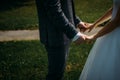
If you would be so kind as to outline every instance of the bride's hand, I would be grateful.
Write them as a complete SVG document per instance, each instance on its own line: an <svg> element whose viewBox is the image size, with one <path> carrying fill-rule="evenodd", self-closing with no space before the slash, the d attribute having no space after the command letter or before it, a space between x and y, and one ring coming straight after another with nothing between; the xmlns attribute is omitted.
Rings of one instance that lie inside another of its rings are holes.
<svg viewBox="0 0 120 80"><path fill-rule="evenodd" d="M76 26L81 30L79 31L84 32L90 28L93 24L91 23L81 22Z"/></svg>
<svg viewBox="0 0 120 80"><path fill-rule="evenodd" d="M88 32L91 32L96 26L96 24L93 24L89 26Z"/></svg>
<svg viewBox="0 0 120 80"><path fill-rule="evenodd" d="M85 37L87 42L90 42L96 39L95 36L95 34L88 36L87 34Z"/></svg>

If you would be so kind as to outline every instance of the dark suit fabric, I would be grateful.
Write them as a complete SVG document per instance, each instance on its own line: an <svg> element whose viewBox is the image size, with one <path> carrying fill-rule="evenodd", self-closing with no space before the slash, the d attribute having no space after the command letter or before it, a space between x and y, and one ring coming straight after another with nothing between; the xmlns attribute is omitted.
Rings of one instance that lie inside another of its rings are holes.
<svg viewBox="0 0 120 80"><path fill-rule="evenodd" d="M71 40L77 33L77 31L75 27L80 21L78 17L75 16L75 14L73 0L36 0L38 14L39 24L40 34L40 38L41 42L45 45L47 51L48 57L48 71L47 80L61 80L63 75L66 63L66 61L68 53L69 45Z"/></svg>
<svg viewBox="0 0 120 80"><path fill-rule="evenodd" d="M77 32L75 28L75 25L79 22L78 18L76 18L74 13L75 13L73 6L73 1L71 0L36 0L37 7L39 19L40 31L40 39L42 43L47 44L53 46L63 45L64 43L64 34L66 35L68 39L72 39L76 34Z"/></svg>

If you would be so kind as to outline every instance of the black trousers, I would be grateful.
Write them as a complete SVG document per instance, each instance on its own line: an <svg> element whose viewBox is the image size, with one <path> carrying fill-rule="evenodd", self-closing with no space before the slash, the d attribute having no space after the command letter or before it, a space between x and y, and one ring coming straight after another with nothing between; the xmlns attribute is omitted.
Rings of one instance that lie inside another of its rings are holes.
<svg viewBox="0 0 120 80"><path fill-rule="evenodd" d="M71 44L68 43L66 44L65 44L62 46L56 46L58 47L51 46L53 47L49 46L46 46L46 48L48 56L48 73L46 77L46 80L62 80L65 68L66 64L67 56L68 58L69 46Z"/></svg>

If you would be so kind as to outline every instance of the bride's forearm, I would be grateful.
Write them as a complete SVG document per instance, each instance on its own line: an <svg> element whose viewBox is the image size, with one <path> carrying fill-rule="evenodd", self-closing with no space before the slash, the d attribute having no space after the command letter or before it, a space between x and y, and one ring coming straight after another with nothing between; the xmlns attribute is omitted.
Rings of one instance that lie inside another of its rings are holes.
<svg viewBox="0 0 120 80"><path fill-rule="evenodd" d="M114 30L115 28L115 24L114 26L113 22L109 22L106 26L101 29L94 37L95 39L104 35Z"/></svg>
<svg viewBox="0 0 120 80"><path fill-rule="evenodd" d="M104 15L94 22L94 25L97 26L100 24L101 24L106 21L110 19L111 17L112 12L112 8L110 8Z"/></svg>
<svg viewBox="0 0 120 80"><path fill-rule="evenodd" d="M105 25L106 26L102 28L94 37L95 38L97 38L102 36L112 31L116 28L120 26L120 6L119 8L116 15L114 19L109 22L109 23Z"/></svg>

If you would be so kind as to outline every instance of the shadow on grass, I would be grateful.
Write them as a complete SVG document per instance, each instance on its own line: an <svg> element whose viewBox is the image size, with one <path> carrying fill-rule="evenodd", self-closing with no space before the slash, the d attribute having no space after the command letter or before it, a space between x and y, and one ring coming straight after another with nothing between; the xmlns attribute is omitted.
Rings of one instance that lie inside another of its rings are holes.
<svg viewBox="0 0 120 80"><path fill-rule="evenodd" d="M33 5L29 3L28 5L28 2L33 1L35 0L2 0L0 4L0 12L2 12L8 10L14 9L24 6L28 6Z"/></svg>

